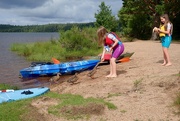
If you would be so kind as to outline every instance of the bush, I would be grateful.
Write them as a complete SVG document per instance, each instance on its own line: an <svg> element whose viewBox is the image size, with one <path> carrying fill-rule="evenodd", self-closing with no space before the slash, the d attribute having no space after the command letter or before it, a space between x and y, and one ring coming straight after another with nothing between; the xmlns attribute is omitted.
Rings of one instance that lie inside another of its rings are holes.
<svg viewBox="0 0 180 121"><path fill-rule="evenodd" d="M96 35L97 28L91 28L93 27L85 28L81 29L75 26L70 30L64 32L62 31L61 30L59 42L63 49L64 47L66 51L66 55L65 53L67 59L78 59L82 57L83 56L93 56L99 54L100 50L101 51L98 45L97 38L97 33Z"/></svg>
<svg viewBox="0 0 180 121"><path fill-rule="evenodd" d="M67 51L83 51L87 50L84 48L94 49L98 49L98 45L96 41L97 39L96 30L98 29L94 28L89 28L79 29L79 28L75 26L73 27L72 28L72 29L65 32L61 32L60 34L61 36L59 41L63 48L66 48Z"/></svg>
<svg viewBox="0 0 180 121"><path fill-rule="evenodd" d="M60 32L60 39L58 40L52 40L45 42L27 43L29 44L16 43L11 46L11 50L16 52L20 55L25 56L28 60L33 61L50 61L52 57L53 57L60 60L61 61L66 61L67 58L74 59L78 59L83 56L94 56L99 54L102 49L98 46L97 37L97 33L96 35L97 28L91 28L93 27L85 28L81 29L75 26L70 30Z"/></svg>

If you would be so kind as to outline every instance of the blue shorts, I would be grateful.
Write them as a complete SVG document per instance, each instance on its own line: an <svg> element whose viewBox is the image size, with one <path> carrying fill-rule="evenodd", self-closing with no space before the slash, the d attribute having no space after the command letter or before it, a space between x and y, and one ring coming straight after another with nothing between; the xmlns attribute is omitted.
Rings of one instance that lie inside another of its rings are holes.
<svg viewBox="0 0 180 121"><path fill-rule="evenodd" d="M169 48L172 38L172 37L167 35L163 37L161 37L161 39L162 47Z"/></svg>

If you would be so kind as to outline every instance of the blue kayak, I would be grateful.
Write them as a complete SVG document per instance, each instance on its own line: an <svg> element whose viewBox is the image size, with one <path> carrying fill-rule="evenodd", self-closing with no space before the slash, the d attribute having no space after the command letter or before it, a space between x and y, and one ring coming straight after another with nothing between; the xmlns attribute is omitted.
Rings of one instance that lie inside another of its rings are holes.
<svg viewBox="0 0 180 121"><path fill-rule="evenodd" d="M94 68L96 64L100 61L99 59L97 59L92 60L85 60L81 61L67 62L62 63L58 64L47 63L45 64L39 64L25 68L21 70L20 71L20 76L24 78L31 77L46 76L50 76L58 74L56 73L61 73L61 75L66 74L74 74L74 73L86 70L90 70Z"/></svg>
<svg viewBox="0 0 180 121"><path fill-rule="evenodd" d="M7 102L9 102L19 100L30 98L31 98L42 95L43 94L49 91L50 89L47 87L42 87L38 88L31 88L27 89L15 90L10 90L6 92L0 92L0 103Z"/></svg>

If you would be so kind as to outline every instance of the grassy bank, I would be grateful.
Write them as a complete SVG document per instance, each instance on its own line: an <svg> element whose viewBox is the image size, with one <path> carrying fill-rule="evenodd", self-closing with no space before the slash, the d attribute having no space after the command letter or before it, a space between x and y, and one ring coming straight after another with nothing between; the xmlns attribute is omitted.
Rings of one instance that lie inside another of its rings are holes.
<svg viewBox="0 0 180 121"><path fill-rule="evenodd" d="M52 57L56 58L62 61L68 60L69 59L73 60L74 58L75 60L79 59L84 56L94 56L99 54L102 50L101 46L98 45L97 39L96 28L90 28L92 27L80 29L77 27L73 27L71 30L65 31L60 32L60 39L58 40L52 40L45 42L25 43L16 43L12 44L11 49L11 50L15 52L19 55L24 56L28 59L26 60L35 61L50 61Z"/></svg>
<svg viewBox="0 0 180 121"><path fill-rule="evenodd" d="M91 117L91 115L101 115L104 111L106 106L109 110L118 108L113 104L108 102L107 102L102 99L90 98L83 98L83 97L79 95L65 94L60 94L52 92L49 92L41 96L34 98L28 99L12 102L4 103L0 104L0 109L1 111L0 116L0 120L3 121L32 121L43 120L47 120L46 117L48 115L52 115L57 118L74 119L87 119ZM46 109L43 106L48 106L46 108L47 113L43 113L43 114L40 113L42 109Z"/></svg>
<svg viewBox="0 0 180 121"><path fill-rule="evenodd" d="M20 89L16 86L10 85L2 83L1 85L0 83L0 90L10 89L14 89L15 90Z"/></svg>

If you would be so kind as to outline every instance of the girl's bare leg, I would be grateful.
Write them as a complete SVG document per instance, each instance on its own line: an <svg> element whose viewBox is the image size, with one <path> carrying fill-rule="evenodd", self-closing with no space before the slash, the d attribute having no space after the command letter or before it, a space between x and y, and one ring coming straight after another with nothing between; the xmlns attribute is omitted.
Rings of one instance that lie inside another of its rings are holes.
<svg viewBox="0 0 180 121"><path fill-rule="evenodd" d="M167 61L165 62L167 62L165 66L169 66L172 65L171 60L170 62L170 57L168 52L168 48L164 48L164 50L165 56Z"/></svg>
<svg viewBox="0 0 180 121"><path fill-rule="evenodd" d="M105 77L117 77L116 66L116 61L115 63L116 59L117 58L111 58L110 61L111 66L110 67L110 74Z"/></svg>
<svg viewBox="0 0 180 121"><path fill-rule="evenodd" d="M160 65L165 66L167 62L167 58L166 57L164 48L162 48L163 52L163 56L164 60L163 64Z"/></svg>
<svg viewBox="0 0 180 121"><path fill-rule="evenodd" d="M111 77L112 73L112 57L110 60L110 74L109 74L105 77Z"/></svg>
<svg viewBox="0 0 180 121"><path fill-rule="evenodd" d="M112 58L112 73L111 77L117 77L116 66L116 58Z"/></svg>

